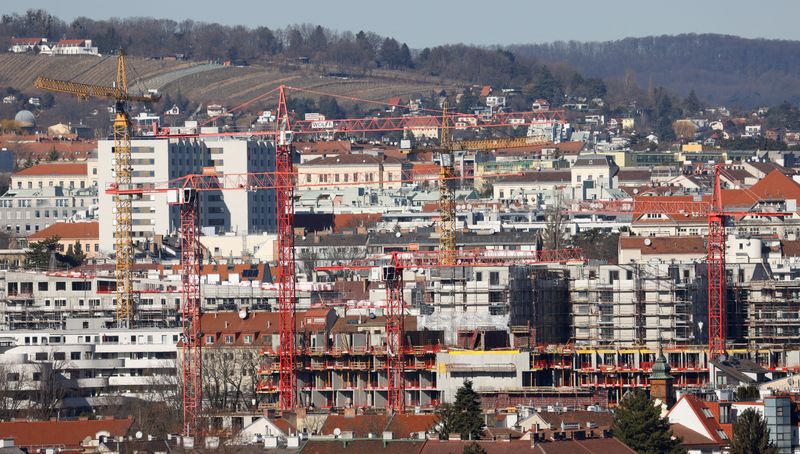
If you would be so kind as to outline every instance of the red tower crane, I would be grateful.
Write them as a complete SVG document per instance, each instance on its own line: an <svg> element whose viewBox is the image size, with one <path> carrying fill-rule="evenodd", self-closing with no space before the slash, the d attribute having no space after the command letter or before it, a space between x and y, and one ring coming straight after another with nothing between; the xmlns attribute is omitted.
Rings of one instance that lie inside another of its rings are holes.
<svg viewBox="0 0 800 454"><path fill-rule="evenodd" d="M202 362L200 338L202 331L200 324L201 307L199 281L201 255L197 241L198 231L198 211L197 191L232 189L275 189L278 239L277 280L280 321L280 408L291 409L296 405L295 311L296 303L293 223L294 219L293 195L296 184L291 149L293 136L299 134L317 134L402 131L420 127L462 129L506 127L517 127L537 122L563 121L563 112L556 110L544 112L499 112L488 118L473 114L454 113L450 114L408 117L377 117L320 121L299 120L292 122L286 103L286 89L318 95L330 94L282 85L278 87L278 102L275 131L241 131L216 133L174 134L168 129L159 130L156 136L168 138L231 136L240 137L274 136L276 148L276 169L274 173L256 173L221 176L217 174L190 175L164 185L151 185L146 187L132 183L124 187L114 186L106 192L117 195L131 195L182 190L173 200L181 206L182 277L184 297L182 304L183 326L184 425L185 435L199 434L202 405ZM255 100L251 100L238 107L243 107ZM376 104L384 104L366 100L360 100Z"/></svg>
<svg viewBox="0 0 800 454"><path fill-rule="evenodd" d="M386 291L386 313L387 359L386 363L387 383L387 409L402 414L405 410L404 356L406 348L404 344L404 320L405 302L403 294L403 270L408 269L419 269L490 266L534 265L551 263L584 262L581 249L573 249L528 251L524 250L455 250L446 255L454 258L453 263L442 263L442 251L420 251L398 252L341 265L317 267L319 271L334 271L382 268L382 276Z"/></svg>
<svg viewBox="0 0 800 454"><path fill-rule="evenodd" d="M714 166L714 178L710 200L704 201L678 201L667 198L642 196L631 200L596 201L579 203L572 213L616 214L631 214L635 217L650 214L660 214L673 216L698 217L706 217L708 222L708 233L706 245L708 312L708 351L709 359L714 359L726 351L727 336L726 331L727 324L726 317L726 242L725 219L729 217L755 216L768 217L783 217L789 214L776 211L736 210L728 210L724 208L721 185L721 166Z"/></svg>

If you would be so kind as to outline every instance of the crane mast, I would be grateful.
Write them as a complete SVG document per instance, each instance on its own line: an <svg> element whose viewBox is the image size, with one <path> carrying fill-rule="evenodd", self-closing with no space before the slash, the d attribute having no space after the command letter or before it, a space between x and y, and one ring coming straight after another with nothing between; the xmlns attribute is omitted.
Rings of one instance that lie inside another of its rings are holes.
<svg viewBox="0 0 800 454"><path fill-rule="evenodd" d="M114 174L116 187L121 188L130 187L132 174L131 159L131 122L127 110L127 102L154 102L159 100L161 96L148 94L143 96L129 95L124 51L120 49L117 58L117 71L115 84L111 87L38 77L34 83L35 88L74 95L83 100L90 98L106 98L115 100L113 126L114 150ZM132 195L119 193L114 196L115 208L115 246L116 264L115 268L116 290L116 320L119 327L132 327L134 322L135 302L131 271L134 260L132 237Z"/></svg>

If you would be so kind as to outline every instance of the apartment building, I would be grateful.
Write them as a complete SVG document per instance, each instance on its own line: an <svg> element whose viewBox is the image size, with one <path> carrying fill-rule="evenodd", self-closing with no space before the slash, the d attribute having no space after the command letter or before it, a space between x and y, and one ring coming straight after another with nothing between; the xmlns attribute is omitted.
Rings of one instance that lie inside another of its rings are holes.
<svg viewBox="0 0 800 454"><path fill-rule="evenodd" d="M162 184L189 174L198 174L208 169L221 174L237 174L274 171L275 155L271 142L220 138L204 140L137 139L132 141L132 183L144 185ZM275 232L275 197L274 190L249 191L243 190L205 191L200 194L200 224L204 231L212 233L234 232L240 234ZM133 238L135 243L144 243L153 239L155 235L163 235L176 231L179 226L179 206L169 206L166 194L149 194L135 199L133 203ZM106 253L114 252L114 197L104 191L114 182L114 172L101 172L98 176L98 184L102 189L100 193L100 250ZM113 169L113 141L101 139L98 143L98 168Z"/></svg>
<svg viewBox="0 0 800 454"><path fill-rule="evenodd" d="M384 155L378 156L367 154L342 154L340 155L321 157L307 161L297 165L298 177L298 184L301 189L333 189L351 186L355 183L361 183L368 188L383 189L396 189L402 187L403 171L403 165L401 161L395 158Z"/></svg>
<svg viewBox="0 0 800 454"><path fill-rule="evenodd" d="M91 222L61 222L53 224L46 228L28 236L29 242L40 241L50 238L57 237L59 245L65 253L78 244L87 259L97 258L99 249L99 224L96 220Z"/></svg>
<svg viewBox="0 0 800 454"><path fill-rule="evenodd" d="M120 398L131 397L152 400L163 399L172 393L177 383L176 369L177 343L181 332L180 328L155 329L108 329L101 320L89 318L67 319L63 328L34 330L6 331L0 333L0 368L4 371L5 389L13 391L21 400L35 399L35 393L45 382L59 389L53 391L53 396L63 396L61 406L66 415L105 409L122 403Z"/></svg>
<svg viewBox="0 0 800 454"><path fill-rule="evenodd" d="M38 164L18 171L12 174L10 187L16 189L41 189L47 187L59 187L72 189L81 188L87 188L93 186L93 182L89 175L89 165L86 163L48 163L46 164Z"/></svg>
<svg viewBox="0 0 800 454"><path fill-rule="evenodd" d="M41 188L27 189L10 189L0 197L0 225L8 233L14 236L23 237L42 230L55 223L71 221L81 219L94 219L98 208L98 192L96 187L79 188L71 189L60 186L46 186Z"/></svg>

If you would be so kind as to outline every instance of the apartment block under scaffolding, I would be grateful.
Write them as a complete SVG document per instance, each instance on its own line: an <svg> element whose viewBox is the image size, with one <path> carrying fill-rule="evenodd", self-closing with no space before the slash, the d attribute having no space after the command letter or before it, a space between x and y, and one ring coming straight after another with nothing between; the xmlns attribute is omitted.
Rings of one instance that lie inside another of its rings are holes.
<svg viewBox="0 0 800 454"><path fill-rule="evenodd" d="M413 293L412 306L418 306L420 311L420 328L445 331L445 340L448 344L471 349L481 347L477 342L481 332L504 332L505 343L496 346L512 346L528 348L540 343L566 343L569 337L568 325L569 321L568 286L565 270L528 266L482 267L450 269L446 268L433 270L429 279L418 283Z"/></svg>
<svg viewBox="0 0 800 454"><path fill-rule="evenodd" d="M385 408L387 399L385 318L367 315L331 317L332 309L311 309L298 315L299 320L297 344L298 355L298 399L301 405L318 409L329 408ZM441 391L437 385L436 355L443 347L443 333L439 331L416 331L416 318L410 317L406 318L405 356L405 401L407 406L430 410L441 403ZM263 363L259 373L261 377L259 392L266 397L262 404L267 407L276 406L278 397L277 388L279 373L277 333L262 348Z"/></svg>

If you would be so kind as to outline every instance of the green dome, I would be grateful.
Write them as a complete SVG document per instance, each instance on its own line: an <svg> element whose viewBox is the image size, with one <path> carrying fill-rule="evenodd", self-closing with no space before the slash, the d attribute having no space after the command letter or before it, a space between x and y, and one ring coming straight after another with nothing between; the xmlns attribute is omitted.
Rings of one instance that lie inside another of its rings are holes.
<svg viewBox="0 0 800 454"><path fill-rule="evenodd" d="M652 367L651 370L650 380L657 379L666 380L674 378L669 374L671 369L661 349L659 349L659 355Z"/></svg>

